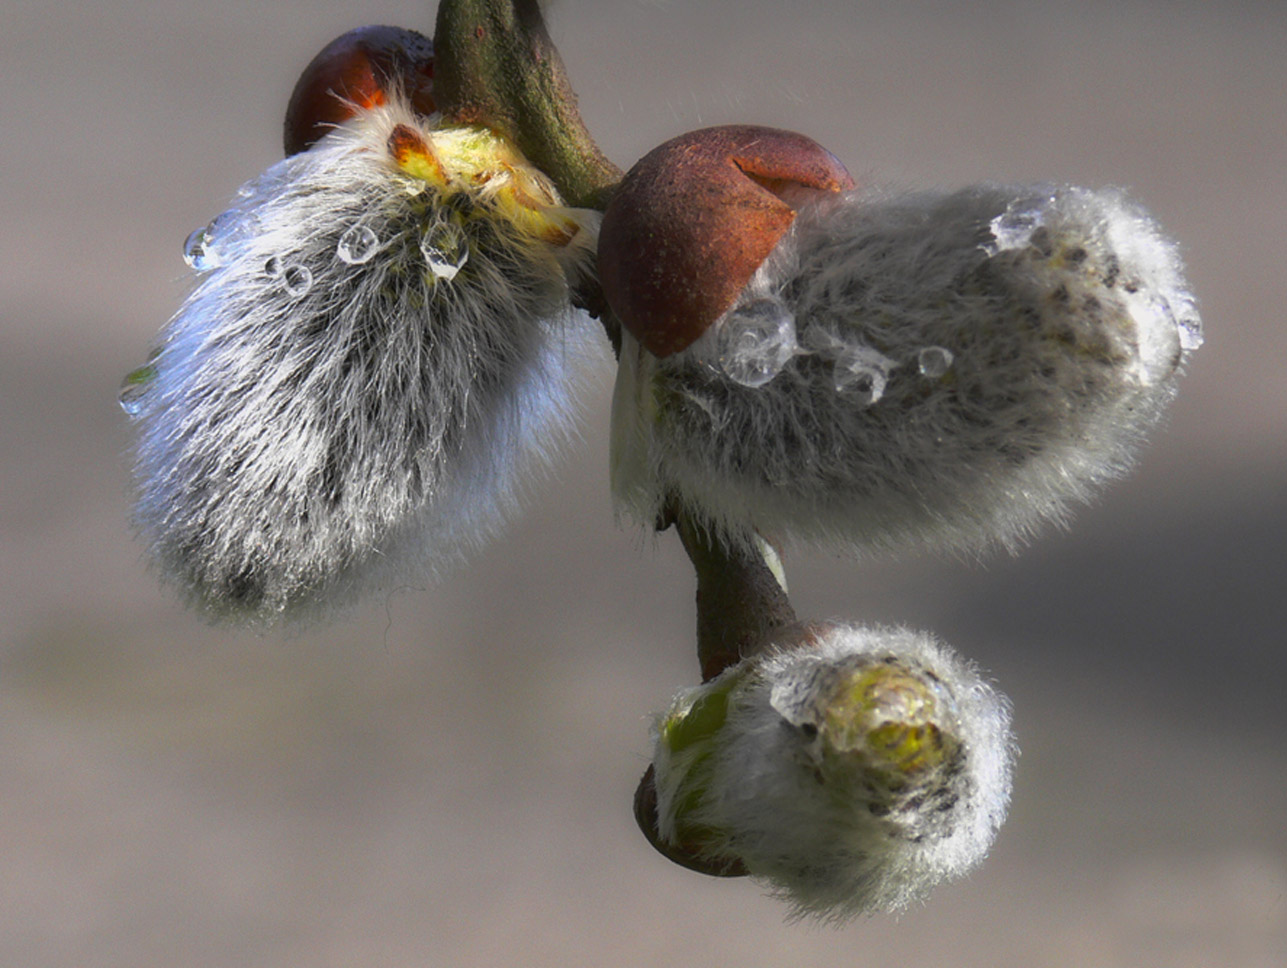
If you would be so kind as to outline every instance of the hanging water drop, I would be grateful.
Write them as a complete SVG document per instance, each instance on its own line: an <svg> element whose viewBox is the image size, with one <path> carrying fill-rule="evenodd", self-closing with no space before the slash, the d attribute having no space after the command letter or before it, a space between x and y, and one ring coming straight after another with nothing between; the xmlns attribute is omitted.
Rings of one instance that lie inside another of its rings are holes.
<svg viewBox="0 0 1287 968"><path fill-rule="evenodd" d="M297 264L293 264L286 267L282 273L282 281L285 289L291 296L301 297L307 293L313 284L313 275L308 268Z"/></svg>
<svg viewBox="0 0 1287 968"><path fill-rule="evenodd" d="M123 379L118 396L118 400L124 412L131 417L138 416L142 411L148 389L156 377L157 373L155 366L150 363L130 371Z"/></svg>
<svg viewBox="0 0 1287 968"><path fill-rule="evenodd" d="M185 241L183 249L183 257L188 266L199 272L206 272L218 267L221 263L218 252L214 246L210 233L210 226L205 226L192 231Z"/></svg>
<svg viewBox="0 0 1287 968"><path fill-rule="evenodd" d="M1186 351L1192 351L1201 347L1205 341L1201 319L1190 300L1188 305L1181 310L1177 323L1179 340L1181 348Z"/></svg>
<svg viewBox="0 0 1287 968"><path fill-rule="evenodd" d="M1030 197L1018 199L1008 204L1005 212L991 220L989 226L994 240L984 246L989 255L995 255L1002 251L1028 247L1035 233L1044 226L1048 207L1056 201L1053 195L1034 198Z"/></svg>
<svg viewBox="0 0 1287 968"><path fill-rule="evenodd" d="M920 350L917 357L917 363L920 374L928 379L938 379L945 375L950 368L954 360L953 354L947 348L936 346L929 346Z"/></svg>
<svg viewBox="0 0 1287 968"><path fill-rule="evenodd" d="M895 362L870 347L857 346L849 349L835 360L833 372L833 384L836 392L844 394L859 406L869 406L879 401L884 394L887 386L889 372Z"/></svg>
<svg viewBox="0 0 1287 968"><path fill-rule="evenodd" d="M1183 327L1178 320L1171 304L1162 293L1132 285L1123 300L1124 306L1135 326L1134 342L1135 370L1140 382L1146 386L1151 386L1168 377L1180 362L1183 345Z"/></svg>
<svg viewBox="0 0 1287 968"><path fill-rule="evenodd" d="M339 259L347 264L356 265L368 262L379 250L379 238L371 228L363 225L353 225L342 234L338 242L336 252Z"/></svg>
<svg viewBox="0 0 1287 968"><path fill-rule="evenodd" d="M433 276L443 281L452 281L469 259L469 247L462 230L453 223L445 222L438 225L421 239L421 251Z"/></svg>
<svg viewBox="0 0 1287 968"><path fill-rule="evenodd" d="M428 266L435 277L444 281L452 281L468 258L468 250L458 252L454 259L441 250L433 247L425 247L424 254Z"/></svg>
<svg viewBox="0 0 1287 968"><path fill-rule="evenodd" d="M144 393L143 388L126 383L122 385L118 397L119 404L124 412L131 417L138 416L142 410Z"/></svg>
<svg viewBox="0 0 1287 968"><path fill-rule="evenodd" d="M834 387L837 392L851 395L856 403L863 406L874 404L883 396L887 381L885 375L877 369L861 364L847 364L838 360L834 372Z"/></svg>
<svg viewBox="0 0 1287 968"><path fill-rule="evenodd" d="M806 328L801 335L800 341L807 350L825 358L833 360L847 349L849 344L830 328L813 321Z"/></svg>
<svg viewBox="0 0 1287 968"><path fill-rule="evenodd" d="M731 380L744 386L755 388L769 383L799 351L793 315L783 303L776 299L762 298L734 308L719 323L717 350L720 367Z"/></svg>

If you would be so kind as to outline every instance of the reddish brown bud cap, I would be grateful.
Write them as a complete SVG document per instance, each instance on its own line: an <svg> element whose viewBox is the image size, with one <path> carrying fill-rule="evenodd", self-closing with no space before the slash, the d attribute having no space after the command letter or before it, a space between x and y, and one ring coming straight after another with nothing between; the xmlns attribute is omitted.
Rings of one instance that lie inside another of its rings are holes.
<svg viewBox="0 0 1287 968"><path fill-rule="evenodd" d="M597 264L606 299L627 330L655 356L664 357L688 347L727 310L793 222L796 208L809 198L854 187L849 173L831 153L804 135L765 127L737 125L698 130L678 137L651 151L628 172L605 214L601 229Z"/></svg>
<svg viewBox="0 0 1287 968"><path fill-rule="evenodd" d="M432 94L434 62L432 40L416 32L392 26L365 26L350 31L332 41L307 66L297 82L288 106L284 128L284 148L287 156L303 151L327 134L334 126L352 117L356 109L383 105L391 89L400 88L418 114L428 116L436 110Z"/></svg>
<svg viewBox="0 0 1287 968"><path fill-rule="evenodd" d="M662 838L658 829L658 810L654 766L650 764L636 790L634 802L635 817L641 831L655 849L673 862L696 872L718 877L742 877L749 873L737 858L713 859L704 856L699 845L668 842Z"/></svg>

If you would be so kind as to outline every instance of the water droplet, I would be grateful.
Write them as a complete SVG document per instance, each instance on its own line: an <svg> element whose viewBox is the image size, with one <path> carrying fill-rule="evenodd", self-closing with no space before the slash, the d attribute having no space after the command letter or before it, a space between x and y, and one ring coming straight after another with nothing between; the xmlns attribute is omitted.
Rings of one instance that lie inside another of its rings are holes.
<svg viewBox="0 0 1287 968"><path fill-rule="evenodd" d="M278 255L272 255L265 261L263 269L265 275L271 278L275 278L283 274L283 261Z"/></svg>
<svg viewBox="0 0 1287 968"><path fill-rule="evenodd" d="M793 313L777 299L763 298L735 307L719 323L717 350L720 367L731 380L747 387L760 387L771 381L798 352Z"/></svg>
<svg viewBox="0 0 1287 968"><path fill-rule="evenodd" d="M215 217L205 226L190 233L184 243L183 256L186 263L198 272L206 272L224 265L229 248L243 239L253 229L254 219L245 217L236 210L228 210Z"/></svg>
<svg viewBox="0 0 1287 968"><path fill-rule="evenodd" d="M451 281L458 273L460 269L468 259L468 251L464 250L458 253L455 258L451 258L445 253L435 248L427 248L424 253L428 266L435 277L444 281Z"/></svg>
<svg viewBox="0 0 1287 968"><path fill-rule="evenodd" d="M801 337L801 341L807 349L828 359L832 359L844 352L848 345L842 338L830 329L814 322L808 325Z"/></svg>
<svg viewBox="0 0 1287 968"><path fill-rule="evenodd" d="M139 415L142 411L147 391L157 375L156 367L150 363L130 371L123 379L118 396L118 400L124 412L131 417Z"/></svg>
<svg viewBox="0 0 1287 968"><path fill-rule="evenodd" d="M293 297L301 297L307 293L313 284L313 275L309 269L296 263L285 267L282 273L282 281L287 292Z"/></svg>
<svg viewBox="0 0 1287 968"><path fill-rule="evenodd" d="M1176 301L1181 302L1177 316L1178 334L1181 348L1186 351L1192 351L1201 347L1205 340L1202 322L1191 297Z"/></svg>
<svg viewBox="0 0 1287 968"><path fill-rule="evenodd" d="M833 384L836 391L849 397L860 406L869 406L879 401L884 394L887 386L889 372L895 363L877 351L868 347L859 346L850 348L835 360L833 375Z"/></svg>
<svg viewBox="0 0 1287 968"><path fill-rule="evenodd" d="M1002 251L1027 247L1033 239L1034 234L1044 226L1047 208L1056 200L1053 196L1042 196L1037 198L1029 197L1014 200L1008 204L1005 212L990 221L990 225L993 241L983 246L990 256Z"/></svg>
<svg viewBox="0 0 1287 968"><path fill-rule="evenodd" d="M885 375L877 369L863 365L847 365L838 361L834 373L834 385L837 392L851 394L859 405L870 405L876 403L883 395L887 382Z"/></svg>
<svg viewBox="0 0 1287 968"><path fill-rule="evenodd" d="M353 225L344 232L338 241L336 253L339 259L348 264L363 264L370 260L378 251L380 247L379 238L373 230L364 225Z"/></svg>
<svg viewBox="0 0 1287 968"><path fill-rule="evenodd" d="M455 223L445 222L439 224L421 239L421 249L430 270L435 277L443 281L451 281L469 259L469 247L463 232Z"/></svg>
<svg viewBox="0 0 1287 968"><path fill-rule="evenodd" d="M954 360L954 355L946 348L935 346L928 346L919 351L917 359L918 369L922 376L931 379L936 379L945 375L950 368Z"/></svg>
<svg viewBox="0 0 1287 968"><path fill-rule="evenodd" d="M142 410L144 393L140 387L126 385L121 388L118 398L122 410L130 417L138 416Z"/></svg>
<svg viewBox="0 0 1287 968"><path fill-rule="evenodd" d="M210 226L204 226L193 231L186 239L183 249L183 257L188 266L199 272L204 272L212 270L222 264L217 250L214 246L210 233Z"/></svg>
<svg viewBox="0 0 1287 968"><path fill-rule="evenodd" d="M1135 372L1143 385L1152 385L1171 374L1180 361L1181 329L1172 306L1165 296L1153 290L1131 286L1124 296L1123 303L1134 325Z"/></svg>

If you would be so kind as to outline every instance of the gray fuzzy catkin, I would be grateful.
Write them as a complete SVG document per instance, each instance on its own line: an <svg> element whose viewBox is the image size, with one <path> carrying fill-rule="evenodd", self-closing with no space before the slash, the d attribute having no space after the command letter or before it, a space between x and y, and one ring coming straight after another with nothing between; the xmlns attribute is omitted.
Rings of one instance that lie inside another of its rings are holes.
<svg viewBox="0 0 1287 968"><path fill-rule="evenodd" d="M619 510L650 525L670 494L728 541L747 542L756 530L774 541L815 543L859 552L912 545L971 551L993 544L1012 547L1129 466L1134 451L1172 396L1180 365L1202 337L1177 250L1148 215L1115 190L984 185L956 192L895 195L859 191L806 208L729 312L686 351L658 360L627 338L614 399L613 482Z"/></svg>
<svg viewBox="0 0 1287 968"><path fill-rule="evenodd" d="M840 922L862 913L897 910L924 897L936 884L965 874L984 859L1008 810L1015 754L1008 701L981 678L974 667L930 635L904 629L828 624L813 628L804 640L783 641L775 653L747 660L708 683L681 693L659 725L654 758L659 833L672 842L681 827L701 832L703 856L720 864L734 859L792 907L793 914ZM663 737L665 719L683 716L706 695L727 693L726 720L708 738L672 752ZM877 666L919 683L914 690L895 683L879 694L851 692L845 677ZM876 736L847 736L829 715L829 706L871 702L868 726ZM951 751L929 767L903 743ZM879 730L906 723L893 742Z"/></svg>
<svg viewBox="0 0 1287 968"><path fill-rule="evenodd" d="M577 370L599 350L593 323L570 306L568 277L583 268L598 227L595 213L550 208L580 230L570 244L547 244L524 231L502 213L495 194L505 188L505 171L471 189L443 193L399 168L388 144L395 126L410 126L428 143L445 134L395 99L390 106L360 113L310 150L284 160L242 190L240 199L207 229L209 270L161 334L130 400L138 435L136 527L163 576L209 616L265 623L342 603L371 585L439 576L494 533L517 506L521 493L569 435ZM454 279L436 276L425 261L437 245L454 261L468 253ZM352 239L374 232L375 250Z"/></svg>

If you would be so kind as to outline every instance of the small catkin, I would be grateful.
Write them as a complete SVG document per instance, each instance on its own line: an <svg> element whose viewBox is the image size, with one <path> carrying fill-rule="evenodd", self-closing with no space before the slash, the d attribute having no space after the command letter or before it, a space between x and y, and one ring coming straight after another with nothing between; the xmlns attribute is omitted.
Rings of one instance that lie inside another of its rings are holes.
<svg viewBox="0 0 1287 968"><path fill-rule="evenodd" d="M689 511L733 542L749 542L757 531L776 541L818 544L859 552L919 544L956 551L1018 545L1045 520L1060 521L1099 484L1121 474L1174 393L1177 373L1203 337L1176 247L1147 214L1114 189L979 186L948 194L887 195L861 191L807 206L733 306L688 350L658 360L627 338L614 401L613 482L619 509L644 524L652 523L667 495L678 495Z"/></svg>
<svg viewBox="0 0 1287 968"><path fill-rule="evenodd" d="M736 665L702 686L682 692L657 722L654 763L659 836L715 867L736 863L790 904L794 915L841 922L862 913L897 910L923 897L936 883L965 874L985 857L1008 810L1014 752L1008 702L981 678L974 668L930 636L906 630L825 624L778 643L778 651Z"/></svg>
<svg viewBox="0 0 1287 968"><path fill-rule="evenodd" d="M397 97L388 106L368 110L243 188L234 206L189 240L186 256L204 277L158 338L148 364L128 377L122 400L138 431L136 525L162 575L208 616L264 623L344 602L369 586L442 574L495 532L515 510L525 486L570 434L577 371L600 350L593 323L569 305L569 286L593 253L597 214L562 208L553 188L494 135L422 121Z"/></svg>

